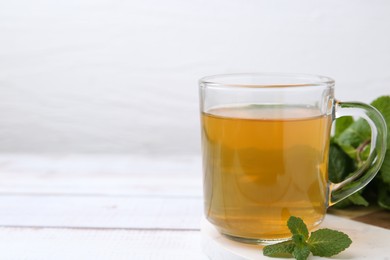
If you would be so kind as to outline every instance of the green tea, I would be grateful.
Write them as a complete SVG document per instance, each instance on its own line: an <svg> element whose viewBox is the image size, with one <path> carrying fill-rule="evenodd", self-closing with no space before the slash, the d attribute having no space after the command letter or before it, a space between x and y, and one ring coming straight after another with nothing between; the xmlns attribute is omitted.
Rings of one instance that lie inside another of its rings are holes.
<svg viewBox="0 0 390 260"><path fill-rule="evenodd" d="M310 107L284 106L243 105L237 106L214 108L202 114L202 139L204 170L204 182L205 214L208 220L212 223L223 233L231 236L258 239L279 239L289 237L290 233L286 225L287 219L292 215L302 218L310 229L319 224L325 215L329 193L327 186L327 173L329 142L331 120L330 116L321 114L319 110Z"/></svg>

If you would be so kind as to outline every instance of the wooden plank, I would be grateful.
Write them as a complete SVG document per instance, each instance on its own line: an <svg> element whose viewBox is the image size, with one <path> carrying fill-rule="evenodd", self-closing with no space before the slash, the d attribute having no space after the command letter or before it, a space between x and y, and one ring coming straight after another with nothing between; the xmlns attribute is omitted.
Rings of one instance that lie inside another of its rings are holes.
<svg viewBox="0 0 390 260"><path fill-rule="evenodd" d="M2 195L0 198L0 226L54 227L104 228L167 229L199 230L202 213L202 201L200 197L146 197L101 196L46 196Z"/></svg>
<svg viewBox="0 0 390 260"><path fill-rule="evenodd" d="M1 259L14 260L50 260L75 259L92 260L109 259L122 260L134 259L141 260L145 259L178 260L186 259L203 260L207 259L201 252L200 231L158 231L132 230L84 230L60 229L38 228L0 228L0 249Z"/></svg>
<svg viewBox="0 0 390 260"><path fill-rule="evenodd" d="M368 207L357 206L351 207L345 209L341 209L331 208L328 212L334 215L352 219L353 220L372 225L388 229L390 229L390 211L386 210L375 205L372 205Z"/></svg>
<svg viewBox="0 0 390 260"><path fill-rule="evenodd" d="M117 155L102 155L44 156L20 155L0 155L0 193L13 194L77 194L100 195L159 195L182 196L201 196L202 191L201 172L201 163L199 157L162 157L152 158Z"/></svg>
<svg viewBox="0 0 390 260"><path fill-rule="evenodd" d="M380 210L366 215L355 218L353 220L359 221L364 223L374 225L388 229L390 229L390 212L386 210Z"/></svg>

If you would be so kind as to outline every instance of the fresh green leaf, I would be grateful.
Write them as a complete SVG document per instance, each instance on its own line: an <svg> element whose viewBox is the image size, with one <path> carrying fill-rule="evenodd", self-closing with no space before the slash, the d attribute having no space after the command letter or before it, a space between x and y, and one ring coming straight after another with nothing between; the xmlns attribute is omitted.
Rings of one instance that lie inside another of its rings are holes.
<svg viewBox="0 0 390 260"><path fill-rule="evenodd" d="M368 144L364 146L359 154L359 156L362 161L366 161L368 158L370 154L371 146L372 145Z"/></svg>
<svg viewBox="0 0 390 260"><path fill-rule="evenodd" d="M291 257L295 247L294 243L290 240L288 241L282 242L277 244L269 245L265 246L263 249L263 254L264 256L275 257L281 257L285 258L287 257Z"/></svg>
<svg viewBox="0 0 390 260"><path fill-rule="evenodd" d="M348 196L347 198L344 199L338 202L331 207L333 207L339 209L343 209L348 207L354 204L349 200Z"/></svg>
<svg viewBox="0 0 390 260"><path fill-rule="evenodd" d="M386 183L390 188L390 147L389 147L386 152L385 158L381 168L380 170L380 174L384 183ZM389 134L390 136L390 133Z"/></svg>
<svg viewBox="0 0 390 260"><path fill-rule="evenodd" d="M341 232L335 230L325 229L321 229L314 232L312 232L310 237L307 241L311 252L316 256L329 257L337 254L349 247L352 242L350 238L345 234Z"/></svg>
<svg viewBox="0 0 390 260"><path fill-rule="evenodd" d="M337 118L335 121L335 132L334 137L336 138L351 125L354 121L352 116L345 116L343 117Z"/></svg>
<svg viewBox="0 0 390 260"><path fill-rule="evenodd" d="M353 161L338 145L334 144L330 144L329 156L328 169L329 177L330 181L334 183L338 183L342 181L347 177L349 173L353 172Z"/></svg>
<svg viewBox="0 0 390 260"><path fill-rule="evenodd" d="M381 183L378 188L378 203L381 207L385 209L390 210L390 189L389 185L384 184L386 183Z"/></svg>
<svg viewBox="0 0 390 260"><path fill-rule="evenodd" d="M352 146L356 148L357 147L362 143L370 139L371 137L371 130L367 122L363 119L359 119L352 124L335 139L337 143L341 146Z"/></svg>
<svg viewBox="0 0 390 260"><path fill-rule="evenodd" d="M349 196L341 201L337 202L333 207L340 209L345 208L352 205L365 206L369 206L369 202L362 196L362 192L360 191Z"/></svg>
<svg viewBox="0 0 390 260"><path fill-rule="evenodd" d="M293 239L294 237L294 235L302 235L302 236L305 241L308 237L309 233L307 227L301 218L300 218L292 216L288 219L287 225L293 235Z"/></svg>
<svg viewBox="0 0 390 260"><path fill-rule="evenodd" d="M388 134L390 131L390 96L381 96L372 102L371 105L375 107L381 113L385 120L387 125L387 130ZM390 147L390 134L389 134L387 136L387 146Z"/></svg>
<svg viewBox="0 0 390 260"><path fill-rule="evenodd" d="M295 247L292 254L295 258L295 259L300 260L306 260L310 254L310 250L309 246L305 244L306 245L295 246Z"/></svg>
<svg viewBox="0 0 390 260"><path fill-rule="evenodd" d="M341 144L338 144L341 149L352 159L356 159L357 157L357 152L356 148L351 145L343 144L345 145Z"/></svg>
<svg viewBox="0 0 390 260"><path fill-rule="evenodd" d="M353 202L351 203L355 205L365 206L369 206L369 202L362 196L360 192L357 192L353 194L348 197L349 201Z"/></svg>
<svg viewBox="0 0 390 260"><path fill-rule="evenodd" d="M386 122L387 130L387 150L385 156L385 158L379 173L375 179L378 180L377 192L378 200L378 205L383 208L390 210L390 96L382 96L373 101L371 105L378 109L384 118Z"/></svg>

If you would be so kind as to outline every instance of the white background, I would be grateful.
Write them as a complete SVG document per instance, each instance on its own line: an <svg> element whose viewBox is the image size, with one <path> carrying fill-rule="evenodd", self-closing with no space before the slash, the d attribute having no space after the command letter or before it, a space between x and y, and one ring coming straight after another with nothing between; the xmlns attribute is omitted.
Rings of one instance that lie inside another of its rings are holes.
<svg viewBox="0 0 390 260"><path fill-rule="evenodd" d="M370 102L377 96L390 93L390 0L330 0L324 1L302 0L195 0L191 1L165 0L124 1L118 0L50 1L0 0L0 153L40 153L63 154L73 153L150 154L156 155L199 154L200 142L197 81L200 77L211 74L238 72L296 72L321 74L336 78L336 95L339 99Z"/></svg>

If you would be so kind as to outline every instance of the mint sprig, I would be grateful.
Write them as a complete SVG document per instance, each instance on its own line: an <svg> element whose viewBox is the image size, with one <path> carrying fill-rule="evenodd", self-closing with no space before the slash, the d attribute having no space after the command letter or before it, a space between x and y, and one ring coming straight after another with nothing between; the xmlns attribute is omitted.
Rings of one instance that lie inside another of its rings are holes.
<svg viewBox="0 0 390 260"><path fill-rule="evenodd" d="M292 238L293 239L272 245L265 246L263 250L263 255L271 257L293 257L298 260L306 260L311 253L316 256L326 257L330 257L338 254L350 246L352 242L348 235L338 231L325 228L312 232L310 236L306 225L301 218L291 216L286 224L292 234Z"/></svg>

